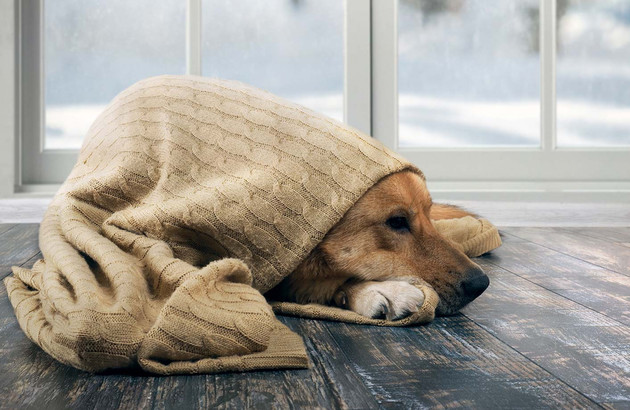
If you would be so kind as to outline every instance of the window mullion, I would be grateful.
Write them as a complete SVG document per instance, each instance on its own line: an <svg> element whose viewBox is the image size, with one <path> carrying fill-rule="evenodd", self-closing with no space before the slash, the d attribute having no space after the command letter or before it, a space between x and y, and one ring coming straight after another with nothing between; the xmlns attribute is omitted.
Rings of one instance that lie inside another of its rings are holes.
<svg viewBox="0 0 630 410"><path fill-rule="evenodd" d="M201 75L201 6L201 0L187 0L186 34L186 66L187 74L196 75Z"/></svg>
<svg viewBox="0 0 630 410"><path fill-rule="evenodd" d="M344 31L344 121L348 124L367 134L371 134L371 55L370 0L345 0Z"/></svg>
<svg viewBox="0 0 630 410"><path fill-rule="evenodd" d="M38 180L40 176L52 172L43 166L40 158L44 150L45 109L44 52L44 0L39 0L28 2L18 2L20 20L19 29L20 87L19 94L20 148L21 164L17 184Z"/></svg>
<svg viewBox="0 0 630 410"><path fill-rule="evenodd" d="M540 49L541 71L541 146L543 151L550 151L555 149L556 145L556 49L556 0L540 0Z"/></svg>
<svg viewBox="0 0 630 410"><path fill-rule="evenodd" d="M372 135L391 149L397 149L398 133L398 85L397 80L398 48L397 43L398 31L397 20L398 0L375 0L371 2L372 44L371 61L372 71Z"/></svg>

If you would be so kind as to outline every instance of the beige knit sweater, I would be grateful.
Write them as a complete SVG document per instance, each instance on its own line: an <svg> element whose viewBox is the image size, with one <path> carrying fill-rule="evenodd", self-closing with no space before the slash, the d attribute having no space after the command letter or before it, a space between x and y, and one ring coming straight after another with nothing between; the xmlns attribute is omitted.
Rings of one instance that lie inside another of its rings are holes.
<svg viewBox="0 0 630 410"><path fill-rule="evenodd" d="M301 338L279 322L262 294L286 278L365 191L386 175L405 169L421 172L376 141L344 125L272 95L240 83L187 76L160 76L139 82L117 96L90 128L74 169L53 200L41 225L39 243L44 258L31 269L14 268L14 276L4 280L20 326L28 337L57 360L87 371L139 366L148 371L163 374L233 371L303 367L309 364ZM277 312L376 324L399 325L429 322L433 317L438 297L429 286L417 284L425 293L425 305L412 317L396 322L375 321L340 309L315 305L275 304ZM496 229L490 226L481 230L490 238L486 251L496 245Z"/></svg>

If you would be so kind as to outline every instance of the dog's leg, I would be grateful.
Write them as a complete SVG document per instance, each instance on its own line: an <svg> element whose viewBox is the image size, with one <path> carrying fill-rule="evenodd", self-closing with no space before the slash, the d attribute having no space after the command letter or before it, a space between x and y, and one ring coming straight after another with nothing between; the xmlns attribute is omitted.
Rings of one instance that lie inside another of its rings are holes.
<svg viewBox="0 0 630 410"><path fill-rule="evenodd" d="M405 317L418 310L425 300L423 292L403 278L397 280L349 282L341 286L334 296L334 302L337 306L351 310L370 318L385 318L389 320L397 320Z"/></svg>

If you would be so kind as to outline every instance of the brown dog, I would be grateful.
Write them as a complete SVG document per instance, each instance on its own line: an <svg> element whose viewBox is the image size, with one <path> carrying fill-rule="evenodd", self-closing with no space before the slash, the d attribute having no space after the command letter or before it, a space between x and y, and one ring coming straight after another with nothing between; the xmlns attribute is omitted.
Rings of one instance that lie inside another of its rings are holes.
<svg viewBox="0 0 630 410"><path fill-rule="evenodd" d="M432 225L431 220L463 217L471 214L453 206L433 204L424 180L413 172L400 172L386 177L367 191L332 229L297 269L272 291L275 298L302 303L319 303L347 308L368 317L385 317L390 320L400 319L417 310L424 300L424 294L410 283L417 277L434 287L440 298L437 313L442 315L453 314L480 295L488 287L489 279L481 269L440 235Z"/></svg>

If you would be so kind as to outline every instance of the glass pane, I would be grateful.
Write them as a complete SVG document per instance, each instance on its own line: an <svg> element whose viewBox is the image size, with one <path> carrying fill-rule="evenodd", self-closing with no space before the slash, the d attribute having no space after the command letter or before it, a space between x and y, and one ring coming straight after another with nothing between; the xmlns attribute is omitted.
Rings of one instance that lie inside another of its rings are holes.
<svg viewBox="0 0 630 410"><path fill-rule="evenodd" d="M399 0L399 147L536 146L540 145L539 128L540 93L538 37L538 1L508 0L495 1L483 0Z"/></svg>
<svg viewBox="0 0 630 410"><path fill-rule="evenodd" d="M204 0L202 14L203 36L202 63L204 76L236 80L250 84L286 98L339 120L343 120L343 0L238 0L238 12L234 11L236 2L225 0Z"/></svg>
<svg viewBox="0 0 630 410"><path fill-rule="evenodd" d="M558 20L557 97L557 126L558 146L630 146L630 0L558 0L557 16Z"/></svg>
<svg viewBox="0 0 630 410"><path fill-rule="evenodd" d="M181 0L136 0L132 1L126 0L51 0L45 1L44 18L45 112L46 116L45 149L78 149L88 128L104 107L115 95L133 83L145 77L162 74L183 74L185 70L185 2Z"/></svg>

